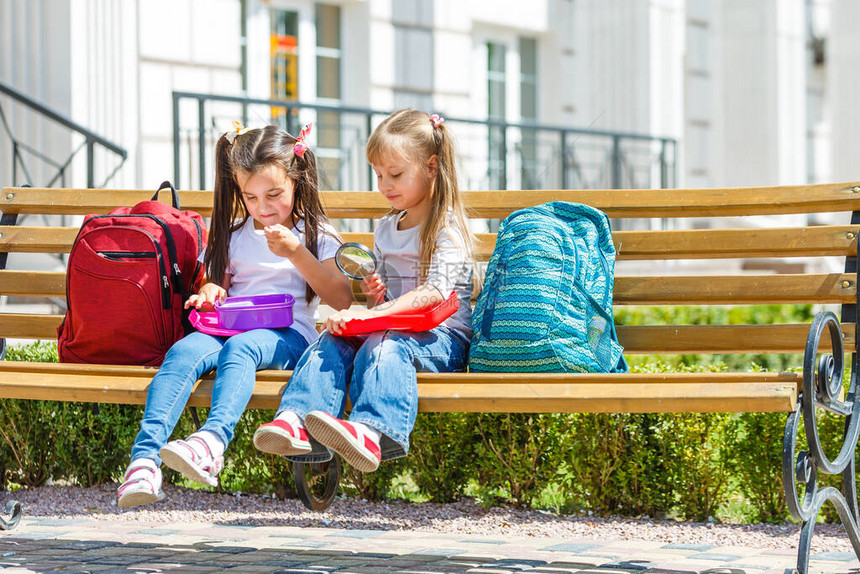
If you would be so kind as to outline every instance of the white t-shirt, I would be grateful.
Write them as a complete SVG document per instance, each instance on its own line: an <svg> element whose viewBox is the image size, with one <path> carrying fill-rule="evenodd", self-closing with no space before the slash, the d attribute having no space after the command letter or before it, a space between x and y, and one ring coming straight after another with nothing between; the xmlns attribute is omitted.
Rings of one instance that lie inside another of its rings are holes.
<svg viewBox="0 0 860 574"><path fill-rule="evenodd" d="M472 265L463 246L464 242L451 217L448 228L441 228L436 240L436 247L427 275L426 283L436 287L445 299L454 291L458 292L459 310L442 324L470 339L472 334L471 317ZM379 263L379 272L391 297L396 298L419 286L420 270L419 266L420 250L419 242L420 226L399 230L396 225L405 212L383 216L379 221L374 234L374 251Z"/></svg>
<svg viewBox="0 0 860 574"><path fill-rule="evenodd" d="M289 259L275 255L269 248L263 230L254 230L254 221L250 216L242 227L232 233L228 250L228 265L225 273L232 275L229 296L245 296L289 293L295 298L292 328L296 329L310 343L317 338L316 323L319 297L315 297L309 305L306 299L306 281ZM322 261L333 258L340 243L336 230L329 224L324 224L318 235L318 259ZM305 246L304 220L299 220L292 231Z"/></svg>

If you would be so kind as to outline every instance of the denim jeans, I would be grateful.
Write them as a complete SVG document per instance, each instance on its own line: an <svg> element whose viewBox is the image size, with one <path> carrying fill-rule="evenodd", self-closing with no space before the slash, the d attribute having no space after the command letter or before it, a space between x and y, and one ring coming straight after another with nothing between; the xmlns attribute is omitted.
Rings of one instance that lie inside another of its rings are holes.
<svg viewBox="0 0 860 574"><path fill-rule="evenodd" d="M132 448L131 459L148 458L160 464L159 450L166 444L182 413L194 385L199 378L217 368L217 372L212 391L211 406L207 420L200 430L207 430L219 437L225 446L232 440L234 429L253 392L256 380L255 371L262 369L288 369L293 367L309 343L293 328L278 329L256 329L228 337L217 337L198 332L194 332L175 343L168 352L163 363L148 388L146 404L140 430Z"/></svg>
<svg viewBox="0 0 860 574"><path fill-rule="evenodd" d="M294 371L280 403L279 412L289 410L304 418L309 411L320 410L343 418L347 391L352 406L349 421L365 423L382 433L380 445L383 460L405 456L409 447L409 437L417 417L418 401L416 372L447 372L464 370L467 363L468 341L444 325L425 332L383 331L357 337L338 337L326 331L305 351ZM287 458L301 462L318 462L328 460L332 453L312 439L313 450L310 454Z"/></svg>

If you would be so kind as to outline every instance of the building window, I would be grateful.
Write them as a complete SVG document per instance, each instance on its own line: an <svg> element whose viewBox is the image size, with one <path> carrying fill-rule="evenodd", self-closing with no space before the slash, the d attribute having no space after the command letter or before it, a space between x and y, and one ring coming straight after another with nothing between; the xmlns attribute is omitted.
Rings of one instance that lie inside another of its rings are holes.
<svg viewBox="0 0 860 574"><path fill-rule="evenodd" d="M520 119L526 123L536 123L538 119L537 66L537 41L533 38L520 37L518 42L519 46L520 66ZM537 131L523 128L521 132L520 151L520 187L527 189L536 189L542 187L539 174L545 170L540 170L538 164L538 138Z"/></svg>
<svg viewBox="0 0 860 574"><path fill-rule="evenodd" d="M527 120L537 120L538 116L537 101L537 84L538 80L537 71L537 43L535 39L520 37L519 42L520 68L520 117Z"/></svg>
<svg viewBox="0 0 860 574"><path fill-rule="evenodd" d="M433 29L435 0L413 0L408 2L392 2L392 22L394 29L394 62L395 66L394 91L394 108L411 108L430 111L433 106L432 96L434 85L434 44Z"/></svg>
<svg viewBox="0 0 860 574"><path fill-rule="evenodd" d="M316 46L317 74L317 97L321 99L339 100L341 96L341 42L340 19L340 6L317 4L315 12L317 45Z"/></svg>
<svg viewBox="0 0 860 574"><path fill-rule="evenodd" d="M505 45L500 43L487 42L487 83L488 102L487 113L488 119L505 121L506 117L506 64L507 50ZM504 127L490 127L488 131L489 184L491 189L506 189L506 132Z"/></svg>
<svg viewBox="0 0 860 574"><path fill-rule="evenodd" d="M271 64L271 100L293 100L298 98L298 25L299 15L296 11L272 10L271 19L270 44ZM286 110L281 107L273 107L271 112L273 123L280 124L282 119L286 114Z"/></svg>
<svg viewBox="0 0 860 574"><path fill-rule="evenodd" d="M491 120L531 123L538 122L538 48L536 39L527 37L514 37L504 41L487 41L487 117ZM518 129L495 126L488 129L489 160L488 171L490 189L507 189L509 175L519 175L519 181L512 182L516 186L526 188L541 188L538 149L538 136L536 130L524 128ZM508 161L518 161L520 166L509 165ZM507 70L509 65L516 66L518 61L518 69Z"/></svg>
<svg viewBox="0 0 860 574"><path fill-rule="evenodd" d="M341 97L341 10L339 6L323 4L315 4L316 46L316 93L317 101L330 104L339 104ZM341 125L341 114L336 111L317 111L317 121L315 126L318 166L322 185L334 189L340 189L341 184L340 169Z"/></svg>

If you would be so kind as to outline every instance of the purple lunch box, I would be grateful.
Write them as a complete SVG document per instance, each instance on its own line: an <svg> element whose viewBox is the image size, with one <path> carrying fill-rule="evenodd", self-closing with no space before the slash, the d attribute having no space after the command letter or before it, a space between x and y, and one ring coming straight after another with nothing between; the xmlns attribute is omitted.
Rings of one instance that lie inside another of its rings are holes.
<svg viewBox="0 0 860 574"><path fill-rule="evenodd" d="M229 297L215 306L218 317L218 323L221 328L225 329L245 331L260 328L283 328L291 325L293 321L292 309L294 304L294 296L287 294L274 294L240 297Z"/></svg>

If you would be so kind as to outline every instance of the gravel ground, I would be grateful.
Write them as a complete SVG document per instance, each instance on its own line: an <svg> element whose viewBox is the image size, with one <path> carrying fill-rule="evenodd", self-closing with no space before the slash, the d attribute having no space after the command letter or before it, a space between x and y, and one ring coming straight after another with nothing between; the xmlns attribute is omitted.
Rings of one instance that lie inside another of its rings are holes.
<svg viewBox="0 0 860 574"><path fill-rule="evenodd" d="M435 532L457 532L469 535L584 538L655 541L669 543L689 543L779 549L795 549L799 538L799 525L791 523L779 524L718 524L624 518L603 518L588 516L560 516L545 512L507 508L486 509L470 500L447 504L395 502L373 503L354 498L338 498L326 512L307 511L298 500L282 500L256 495L235 495L184 489L167 485L166 500L147 507L128 510L119 509L115 503L115 486L108 485L97 488L51 486L5 493L0 498L0 509L12 498L23 503L25 517L82 518L110 521L181 522L208 522L219 524L308 526L338 529L403 530ZM841 525L818 524L813 537L813 551L851 551L851 545Z"/></svg>

